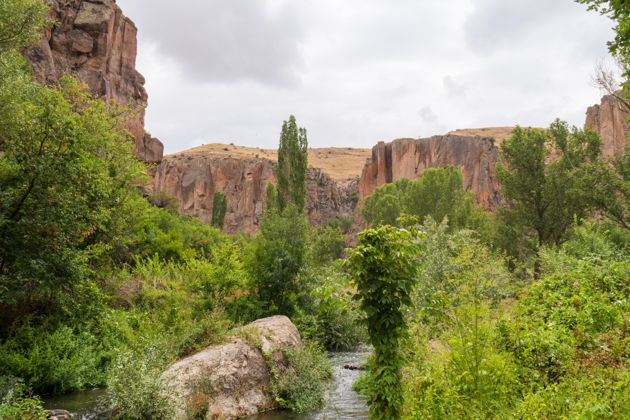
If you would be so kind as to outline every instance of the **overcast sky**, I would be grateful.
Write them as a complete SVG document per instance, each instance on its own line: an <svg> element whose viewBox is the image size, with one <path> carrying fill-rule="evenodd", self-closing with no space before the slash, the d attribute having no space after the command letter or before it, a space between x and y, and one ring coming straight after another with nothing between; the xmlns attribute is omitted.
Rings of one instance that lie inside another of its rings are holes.
<svg viewBox="0 0 630 420"><path fill-rule="evenodd" d="M178 0L118 0L118 4L139 28L138 69L146 77L149 96L146 125L151 134L162 139L168 154L205 143L220 142L275 149L282 121L294 113L300 126L306 126L311 147L371 147L379 141L405 137L426 137L456 129L507 125L546 126L557 116L581 127L587 106L599 102L600 92L590 83L596 62L607 58L606 41L612 39L611 21L570 0Z"/></svg>

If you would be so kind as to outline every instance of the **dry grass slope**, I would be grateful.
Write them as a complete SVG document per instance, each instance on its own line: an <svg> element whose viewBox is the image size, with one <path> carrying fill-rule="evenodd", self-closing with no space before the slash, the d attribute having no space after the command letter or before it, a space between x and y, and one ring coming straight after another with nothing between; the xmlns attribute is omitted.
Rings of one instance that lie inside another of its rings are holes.
<svg viewBox="0 0 630 420"><path fill-rule="evenodd" d="M366 161L371 155L371 149L345 148L309 148L308 153L309 166L322 169L325 172L332 178L336 180L345 180L354 178L360 176ZM263 159L277 160L277 150L273 149L268 149L254 148L229 144L212 143L200 146L181 152L176 153L168 156L182 156L224 158L250 159L265 158Z"/></svg>

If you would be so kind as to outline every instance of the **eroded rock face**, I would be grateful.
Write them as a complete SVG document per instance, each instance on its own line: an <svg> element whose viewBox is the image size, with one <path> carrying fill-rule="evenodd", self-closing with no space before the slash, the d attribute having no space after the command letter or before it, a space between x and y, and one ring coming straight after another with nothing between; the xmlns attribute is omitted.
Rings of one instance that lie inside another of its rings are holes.
<svg viewBox="0 0 630 420"><path fill-rule="evenodd" d="M179 198L179 212L196 216L206 223L211 223L214 193L220 191L226 195L228 203L223 230L227 233L243 232L250 235L257 233L266 203L266 190L269 182L276 183L273 161L266 159L251 159L206 157L198 154L190 155L183 153L165 157L155 170L148 192L164 191ZM358 192L358 179L342 181L335 181L319 168L308 168L307 180L308 188L307 212L310 223L316 226L324 224L329 218L352 218L356 207Z"/></svg>
<svg viewBox="0 0 630 420"><path fill-rule="evenodd" d="M586 127L599 133L602 138L603 144L602 148L604 155L613 155L611 154L622 152L628 139L628 134L630 130L630 126L628 119L630 112L629 106L624 104L612 95L606 95L602 99L600 104L592 106L587 109L585 125Z"/></svg>
<svg viewBox="0 0 630 420"><path fill-rule="evenodd" d="M275 316L256 321L242 328L243 337L237 337L230 343L207 348L172 365L162 376L176 402L178 419L187 419L204 412L206 418L227 420L242 417L277 408L277 404L269 391L271 374L263 353L279 348L298 348L302 343L298 330L286 316ZM271 357L275 366L283 370L288 364L281 351L275 351Z"/></svg>
<svg viewBox="0 0 630 420"><path fill-rule="evenodd" d="M359 182L359 197L360 203L378 187L386 183L394 182L402 178L414 179L419 177L425 169L452 165L462 170L464 187L473 193L477 204L482 206L489 210L494 210L499 206L502 200L499 183L495 175L496 164L500 159L499 150L494 144L493 139L474 136L444 135L421 139L413 139L407 138L395 140L389 143L379 142L372 150L372 157L366 164Z"/></svg>
<svg viewBox="0 0 630 420"><path fill-rule="evenodd" d="M212 219L214 193L220 191L226 195L228 202L224 225L224 231L228 233L242 232L253 235L257 231L263 212L266 199L266 186L270 181L275 180L272 161L264 159L213 158L198 156L187 156L184 154L165 157L155 170L150 188L152 192L163 191L179 198L179 213L194 215L209 225Z"/></svg>
<svg viewBox="0 0 630 420"><path fill-rule="evenodd" d="M125 16L113 0L50 0L51 7L50 16L57 23L45 33L41 41L26 54L32 64L34 78L43 83L53 84L64 74L72 75L87 85L93 94L107 100L114 100L122 105L127 106L131 102L137 109L137 114L129 120L126 127L135 139L139 159L155 163L162 159L163 147L160 141L149 136L145 137L144 126L144 108L147 103L147 94L144 88L145 79L135 68L137 49L137 29L133 22Z"/></svg>

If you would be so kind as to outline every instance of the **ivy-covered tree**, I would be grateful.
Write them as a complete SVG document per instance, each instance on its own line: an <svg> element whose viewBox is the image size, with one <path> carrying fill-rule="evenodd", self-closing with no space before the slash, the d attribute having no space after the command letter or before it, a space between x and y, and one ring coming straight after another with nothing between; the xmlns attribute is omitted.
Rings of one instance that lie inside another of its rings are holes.
<svg viewBox="0 0 630 420"><path fill-rule="evenodd" d="M218 191L214 193L213 201L212 226L213 226L223 230L225 217L227 210L227 199L224 193Z"/></svg>
<svg viewBox="0 0 630 420"><path fill-rule="evenodd" d="M507 166L497 163L497 176L502 185L502 191L511 206L501 212L505 222L517 229L524 228L526 235L533 234L535 253L542 245L558 245L565 241L573 223L587 217L590 206L581 188L582 180L580 166L596 161L600 154L601 140L595 132L568 127L567 123L556 120L548 130L516 128L512 136L501 143L502 154ZM536 278L539 273L539 262L536 258L534 274Z"/></svg>
<svg viewBox="0 0 630 420"><path fill-rule="evenodd" d="M298 127L295 118L292 114L288 121L284 121L281 132L278 153L278 161L276 169L277 185L277 198L279 210L283 210L290 203L294 204L301 213L306 205L306 181L308 160L307 153L308 146L306 129Z"/></svg>
<svg viewBox="0 0 630 420"><path fill-rule="evenodd" d="M349 264L350 273L356 284L361 307L365 314L364 320L374 351L373 357L368 366L369 381L366 391L368 399L370 419L393 420L400 418L403 396L401 371L403 360L400 349L401 340L406 335L407 325L404 312L405 306L411 305L411 294L417 267L412 258L413 236L411 231L390 226L383 226L376 229L369 229L359 233L359 242L356 248L350 251Z"/></svg>

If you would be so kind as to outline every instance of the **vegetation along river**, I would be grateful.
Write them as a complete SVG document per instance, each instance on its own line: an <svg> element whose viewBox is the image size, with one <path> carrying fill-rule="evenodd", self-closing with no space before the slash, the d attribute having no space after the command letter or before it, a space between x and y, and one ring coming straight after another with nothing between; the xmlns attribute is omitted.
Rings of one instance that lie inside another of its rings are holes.
<svg viewBox="0 0 630 420"><path fill-rule="evenodd" d="M363 352L333 352L328 356L333 367L333 377L327 395L327 404L321 409L300 414L287 411L276 411L249 417L247 420L303 420L368 419L368 410L364 398L352 390L352 385L359 375L361 371L345 369L345 365L357 366L363 364L367 353ZM45 401L46 408L53 409L64 409L72 412L77 420L104 420L109 418L107 412L99 407L98 402L104 394L104 390L95 390L93 391L86 391L65 396L50 398Z"/></svg>

